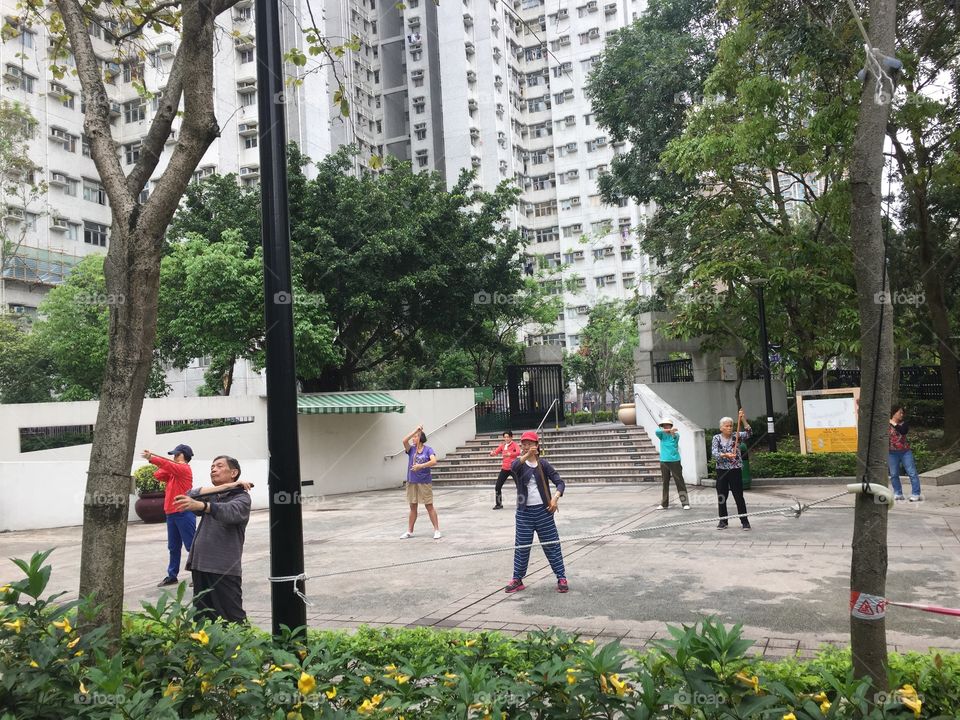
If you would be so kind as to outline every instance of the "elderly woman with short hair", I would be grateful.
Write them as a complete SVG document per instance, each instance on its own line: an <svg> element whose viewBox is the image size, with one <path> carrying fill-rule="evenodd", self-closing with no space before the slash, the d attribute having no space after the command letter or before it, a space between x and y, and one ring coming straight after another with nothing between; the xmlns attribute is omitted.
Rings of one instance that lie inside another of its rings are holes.
<svg viewBox="0 0 960 720"><path fill-rule="evenodd" d="M717 528L722 530L728 527L726 499L729 493L733 493L743 530L750 530L751 526L746 515L747 511L743 493L742 474L743 463L739 443L748 439L751 435L751 428L746 419L744 411L740 409L737 418L744 428L742 432L735 433L733 418L723 417L720 421L720 432L712 438L711 453L716 461L719 522Z"/></svg>

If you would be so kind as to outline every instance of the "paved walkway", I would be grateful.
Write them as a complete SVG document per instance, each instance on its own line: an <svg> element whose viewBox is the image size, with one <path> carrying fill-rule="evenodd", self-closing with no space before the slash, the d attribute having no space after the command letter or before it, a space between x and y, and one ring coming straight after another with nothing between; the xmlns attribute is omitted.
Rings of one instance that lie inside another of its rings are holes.
<svg viewBox="0 0 960 720"><path fill-rule="evenodd" d="M425 626L499 630L508 633L555 626L603 640L622 638L627 645L640 646L665 634L665 624L693 623L702 615L715 614L727 623L743 623L745 633L768 658L811 651L824 643L847 644L850 552L853 496L842 497L797 519L772 515L753 519L753 531L716 530L714 495L710 488L692 488L693 510L656 510L660 489L647 485L569 487L557 520L562 538L637 529L667 522L702 520L701 525L563 543L571 592L560 596L541 550L534 547L526 590L509 596L501 591L511 574L512 554L503 552L388 569L317 577L307 582L309 624L314 627L349 629L360 625ZM492 512L492 488L437 488L436 501L444 537L434 542L428 518L422 513L413 539L399 540L407 519L403 490L340 495L311 502L304 509L306 571L311 576L513 545L512 510ZM890 515L888 596L900 601L960 607L960 486L927 489L925 503L897 505ZM166 531L163 525L133 524L129 526L125 576L127 607L158 598L162 590L155 587L166 566ZM51 590L66 590L74 598L79 574L80 528L0 534L0 556L27 557L34 551L55 546ZM960 651L960 622L955 618L891 607L886 620L890 649L926 650L929 646ZM248 526L244 568L245 605L253 622L270 627L268 512L257 512ZM748 508L754 512L789 506L795 495L805 502L838 492L837 485L768 488L747 492ZM19 576L11 563L0 564L0 584Z"/></svg>

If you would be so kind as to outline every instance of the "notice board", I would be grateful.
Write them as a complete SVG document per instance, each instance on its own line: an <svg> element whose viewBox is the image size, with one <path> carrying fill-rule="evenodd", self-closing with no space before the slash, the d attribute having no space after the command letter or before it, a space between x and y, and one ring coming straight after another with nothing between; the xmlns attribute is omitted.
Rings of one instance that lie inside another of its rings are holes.
<svg viewBox="0 0 960 720"><path fill-rule="evenodd" d="M796 393L798 421L802 453L856 452L860 388L838 388L829 390L804 391Z"/></svg>

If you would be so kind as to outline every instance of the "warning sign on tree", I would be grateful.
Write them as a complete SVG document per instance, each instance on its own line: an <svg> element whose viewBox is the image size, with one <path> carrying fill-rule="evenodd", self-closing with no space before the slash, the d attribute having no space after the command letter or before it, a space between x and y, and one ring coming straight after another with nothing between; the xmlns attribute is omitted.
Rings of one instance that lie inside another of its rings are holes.
<svg viewBox="0 0 960 720"><path fill-rule="evenodd" d="M803 453L857 452L857 430L860 388L842 388L812 391L796 392L799 431L801 439L801 451Z"/></svg>

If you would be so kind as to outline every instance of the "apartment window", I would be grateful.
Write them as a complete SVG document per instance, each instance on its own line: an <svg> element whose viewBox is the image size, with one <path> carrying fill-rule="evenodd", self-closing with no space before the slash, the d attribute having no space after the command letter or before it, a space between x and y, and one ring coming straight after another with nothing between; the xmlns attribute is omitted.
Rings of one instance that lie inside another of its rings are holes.
<svg viewBox="0 0 960 720"><path fill-rule="evenodd" d="M4 76L7 84L24 91L28 93L34 93L37 78L24 72L23 68L13 64L7 64Z"/></svg>
<svg viewBox="0 0 960 720"><path fill-rule="evenodd" d="M415 136L417 140L425 140L427 135L426 124L424 123L418 123L415 127Z"/></svg>
<svg viewBox="0 0 960 720"><path fill-rule="evenodd" d="M594 278L596 288L603 288L606 284L605 280L605 276L598 276Z"/></svg>
<svg viewBox="0 0 960 720"><path fill-rule="evenodd" d="M62 84L55 82L51 82L49 86L51 96L61 103L65 108L74 109L75 105L75 94L70 91Z"/></svg>
<svg viewBox="0 0 960 720"><path fill-rule="evenodd" d="M537 165L542 164L549 161L550 159L549 155L547 150L541 150L530 153L530 161L532 165Z"/></svg>
<svg viewBox="0 0 960 720"><path fill-rule="evenodd" d="M106 205L106 195L103 186L97 182L92 180L84 179L83 184L83 194L84 200L96 203L100 205Z"/></svg>
<svg viewBox="0 0 960 720"><path fill-rule="evenodd" d="M572 62L565 62L557 66L552 69L553 76L556 78L560 78L572 71Z"/></svg>
<svg viewBox="0 0 960 720"><path fill-rule="evenodd" d="M593 251L593 256L594 260L599 260L603 259L605 253L603 248L595 248Z"/></svg>
<svg viewBox="0 0 960 720"><path fill-rule="evenodd" d="M252 106L256 104L256 90L249 90L244 92L239 93L239 97L240 103L242 107L247 107Z"/></svg>
<svg viewBox="0 0 960 720"><path fill-rule="evenodd" d="M91 149L89 139L86 135L82 135L82 155L85 157L91 157Z"/></svg>
<svg viewBox="0 0 960 720"><path fill-rule="evenodd" d="M146 103L141 99L137 99L123 104L124 120L126 124L143 121L146 113Z"/></svg>
<svg viewBox="0 0 960 720"><path fill-rule="evenodd" d="M607 172L607 165L599 165L595 167L588 169L588 177L591 179L595 179L601 175Z"/></svg>
<svg viewBox="0 0 960 720"><path fill-rule="evenodd" d="M536 229L534 232L534 236L535 242L540 243L554 241L559 239L558 226L552 226L552 227Z"/></svg>
<svg viewBox="0 0 960 720"><path fill-rule="evenodd" d="M599 221L591 223L591 232L600 235L608 235L611 231L611 225L609 221ZM609 249L608 255L612 253L612 249Z"/></svg>
<svg viewBox="0 0 960 720"><path fill-rule="evenodd" d="M67 239L76 242L79 238L79 231L80 227L79 224L73 223L69 223L65 234Z"/></svg>
<svg viewBox="0 0 960 720"><path fill-rule="evenodd" d="M243 7L241 8L236 8L234 18L238 21L249 21L252 17L252 7Z"/></svg>
<svg viewBox="0 0 960 720"><path fill-rule="evenodd" d="M428 155L425 153L418 153L416 157L417 161L418 167L426 167L428 164Z"/></svg>
<svg viewBox="0 0 960 720"><path fill-rule="evenodd" d="M551 108L551 104L549 100L549 95L530 99L527 102L527 106L528 112L537 112L550 109Z"/></svg>
<svg viewBox="0 0 960 720"><path fill-rule="evenodd" d="M245 49L239 51L239 58L241 64L246 64L252 62L254 59L255 53L254 49Z"/></svg>
<svg viewBox="0 0 960 720"><path fill-rule="evenodd" d="M542 190L549 189L554 187L554 174L539 176L532 178L532 185L534 190Z"/></svg>
<svg viewBox="0 0 960 720"><path fill-rule="evenodd" d="M555 200L539 203L534 204L534 213L536 217L543 217L553 215L555 215L557 211L557 205Z"/></svg>
<svg viewBox="0 0 960 720"><path fill-rule="evenodd" d="M102 30L100 26L93 22L92 21L88 27L88 33L91 37L96 38L102 38Z"/></svg>
<svg viewBox="0 0 960 720"><path fill-rule="evenodd" d="M142 147L142 142L138 140L138 141L124 145L124 149L126 164L134 164L139 160Z"/></svg>
<svg viewBox="0 0 960 720"><path fill-rule="evenodd" d="M84 243L105 248L107 244L107 232L108 228L104 225L89 221L84 221Z"/></svg>
<svg viewBox="0 0 960 720"><path fill-rule="evenodd" d="M244 138L244 149L250 149L258 147L258 135L253 135Z"/></svg>
<svg viewBox="0 0 960 720"><path fill-rule="evenodd" d="M125 63L123 66L123 82L128 83L135 81L139 81L143 79L144 69L143 63Z"/></svg>
<svg viewBox="0 0 960 720"><path fill-rule="evenodd" d="M553 134L553 130L551 124L547 123L536 125L531 128L531 133L533 137L540 138L549 136Z"/></svg>
<svg viewBox="0 0 960 720"><path fill-rule="evenodd" d="M422 97L416 97L413 101L414 110L416 114L423 114L425 111L425 99Z"/></svg>
<svg viewBox="0 0 960 720"><path fill-rule="evenodd" d="M71 178L67 178L64 184L63 189L64 194L68 196L76 197L78 193L79 181L75 179Z"/></svg>
<svg viewBox="0 0 960 720"><path fill-rule="evenodd" d="M415 49L410 52L412 62L413 61L420 61L422 58L422 49Z"/></svg>
<svg viewBox="0 0 960 720"><path fill-rule="evenodd" d="M621 256L622 260L627 261L632 260L634 253L634 248L630 247L622 247L621 250Z"/></svg>
<svg viewBox="0 0 960 720"><path fill-rule="evenodd" d="M582 234L582 225L578 223L562 227L563 235L565 238L576 237Z"/></svg>

